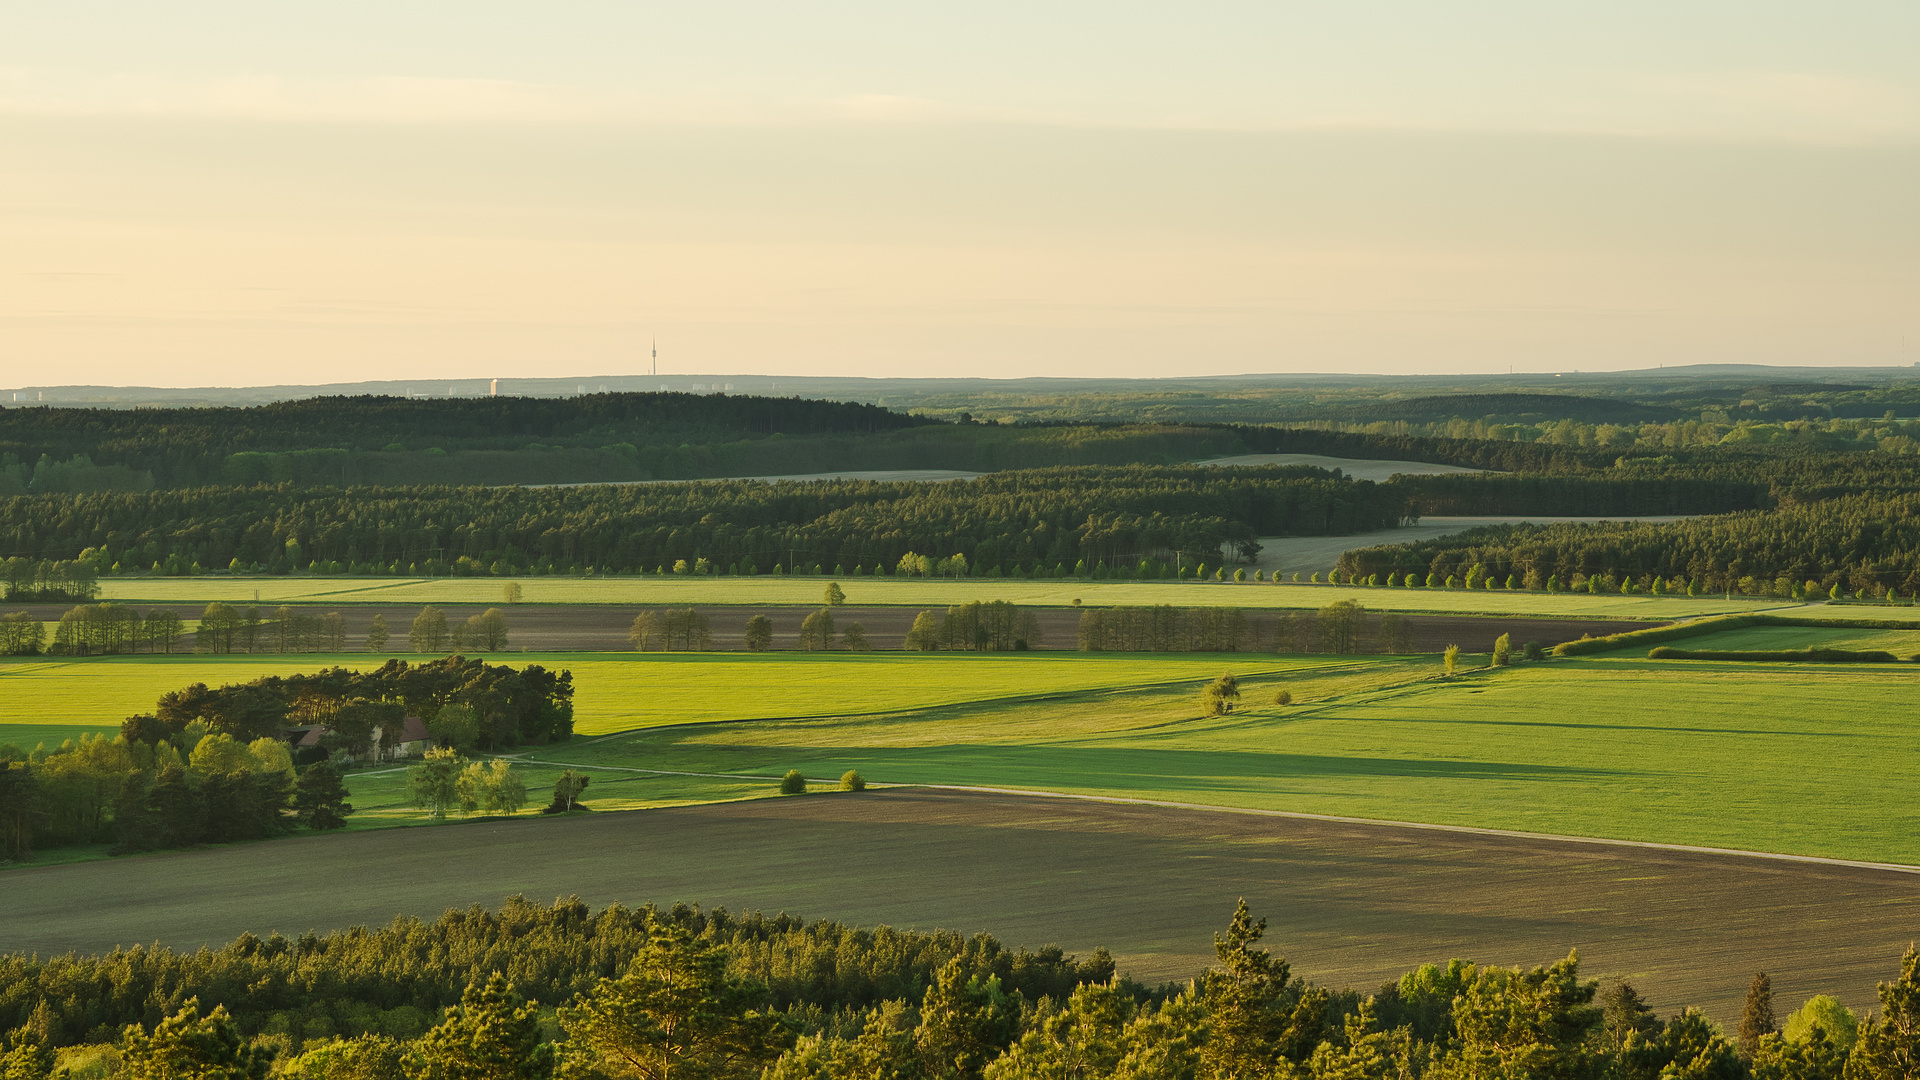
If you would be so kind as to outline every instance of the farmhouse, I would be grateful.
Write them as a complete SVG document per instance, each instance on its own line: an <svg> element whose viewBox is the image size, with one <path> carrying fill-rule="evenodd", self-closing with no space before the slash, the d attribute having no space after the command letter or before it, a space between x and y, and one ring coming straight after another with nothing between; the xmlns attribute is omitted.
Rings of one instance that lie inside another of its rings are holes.
<svg viewBox="0 0 1920 1080"><path fill-rule="evenodd" d="M363 749L348 752L349 759L382 760L412 757L422 753L431 743L432 739L422 719L407 714L398 730L376 728ZM327 726L315 724L289 730L287 734L292 748L316 759L324 754L322 739L333 732Z"/></svg>

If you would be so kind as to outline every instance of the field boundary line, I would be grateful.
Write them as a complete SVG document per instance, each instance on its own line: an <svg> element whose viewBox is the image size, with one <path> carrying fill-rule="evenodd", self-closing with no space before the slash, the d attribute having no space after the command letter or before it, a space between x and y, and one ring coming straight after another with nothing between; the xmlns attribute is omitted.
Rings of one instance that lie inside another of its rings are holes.
<svg viewBox="0 0 1920 1080"><path fill-rule="evenodd" d="M927 789L1065 799L1275 817L1333 823L1362 825L1509 838L1672 851L1686 853L1743 857L1920 875L1920 866L1740 849L1534 832L1481 827L1320 814L1305 812L1193 803L1132 797L1011 788L921 783L902 783L871 786Z"/></svg>

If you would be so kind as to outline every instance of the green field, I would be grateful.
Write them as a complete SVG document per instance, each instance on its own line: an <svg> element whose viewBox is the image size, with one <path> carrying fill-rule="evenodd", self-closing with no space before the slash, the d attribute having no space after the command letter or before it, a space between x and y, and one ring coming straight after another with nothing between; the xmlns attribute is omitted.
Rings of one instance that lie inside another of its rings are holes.
<svg viewBox="0 0 1920 1080"><path fill-rule="evenodd" d="M1725 651L1751 651L1826 648L1887 651L1903 658L1920 652L1920 630L1795 626L1757 626L1724 631L1698 637L1677 640L1669 644L1681 649L1696 648ZM1635 652L1645 655L1645 648L1635 648Z"/></svg>
<svg viewBox="0 0 1920 1080"><path fill-rule="evenodd" d="M1370 609L1416 612L1664 620L1789 606L1776 599L1597 595L1281 584L1051 580L774 577L740 578L689 578L640 576L599 578L518 578L524 603L651 605L817 605L828 580L841 581L850 604L940 608L975 600L1003 600L1027 606L1122 605L1237 606L1252 608L1318 608L1348 598ZM501 603L505 578L396 579L284 577L243 578L212 576L195 578L112 578L102 581L103 598L128 603L203 603L218 600L234 603L346 605L364 603L405 604Z"/></svg>
<svg viewBox="0 0 1920 1080"><path fill-rule="evenodd" d="M1228 718L1202 719L1189 690L1090 695L1045 705L959 705L909 715L725 725L641 733L545 750L533 756L551 762L776 776L790 767L824 778L853 767L877 782L1022 788L1920 864L1920 806L1908 778L1920 770L1920 741L1913 705L1920 674L1907 670L1587 658L1422 682L1435 665L1381 664L1371 675L1294 672L1283 681L1306 704L1268 705L1281 679L1248 679L1248 706Z"/></svg>
<svg viewBox="0 0 1920 1080"><path fill-rule="evenodd" d="M575 673L576 731L593 734L670 724L767 718L838 716L1090 690L1110 690L1212 678L1230 666L1239 671L1365 667L1379 662L1371 658L1193 654L951 653L648 653L503 654L492 659L515 666L535 662ZM183 655L0 661L0 734L12 724L114 729L128 715L152 711L160 694L196 682L218 685L339 665L363 669L376 666L384 659L361 653L340 655L258 656Z"/></svg>
<svg viewBox="0 0 1920 1080"><path fill-rule="evenodd" d="M575 672L580 740L521 753L537 790L568 765L596 769L595 801L609 809L765 796L789 767L823 780L855 767L875 783L1019 788L1920 864L1920 811L1905 778L1920 770L1914 699L1920 671L1899 667L1649 661L1629 651L1497 670L1475 669L1443 681L1436 658L1154 654L513 654L509 662L536 661ZM221 683L370 659L365 657L139 657L0 664L0 740L27 745L148 709L161 692L194 681ZM1706 647L1905 647L1920 632L1759 626L1690 640ZM360 827L419 821L406 804L403 770L387 767L354 775ZM1243 707L1225 718L1199 716L1197 686L1229 667L1244 679ZM1272 704L1283 687L1296 703Z"/></svg>

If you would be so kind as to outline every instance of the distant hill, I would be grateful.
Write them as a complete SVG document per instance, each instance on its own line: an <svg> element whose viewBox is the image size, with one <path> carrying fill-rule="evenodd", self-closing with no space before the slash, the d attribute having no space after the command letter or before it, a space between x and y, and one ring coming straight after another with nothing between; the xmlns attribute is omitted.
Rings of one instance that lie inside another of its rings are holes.
<svg viewBox="0 0 1920 1080"><path fill-rule="evenodd" d="M1633 423L1666 421L1675 418L1676 410L1624 400L1573 395L1525 393L1482 393L1433 395L1383 402L1376 406L1360 405L1352 407L1357 418L1372 420L1441 420L1454 418L1511 421L1572 419L1588 423Z"/></svg>

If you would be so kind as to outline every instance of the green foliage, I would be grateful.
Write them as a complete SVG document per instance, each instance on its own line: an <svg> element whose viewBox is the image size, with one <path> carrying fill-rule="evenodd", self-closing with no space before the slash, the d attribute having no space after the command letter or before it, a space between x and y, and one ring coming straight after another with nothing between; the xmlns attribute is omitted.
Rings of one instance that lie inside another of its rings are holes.
<svg viewBox="0 0 1920 1080"><path fill-rule="evenodd" d="M471 983L463 993L459 1004L450 1010L446 1020L416 1041L401 1066L407 1080L546 1080L553 1072L552 1051L540 1043L537 1003L518 1001L504 976L496 971L482 983Z"/></svg>
<svg viewBox="0 0 1920 1080"><path fill-rule="evenodd" d="M857 792L866 790L866 781L857 770L849 770L840 777L840 791Z"/></svg>
<svg viewBox="0 0 1920 1080"><path fill-rule="evenodd" d="M1495 641L1491 656L1491 665L1497 667L1507 666L1511 663L1512 651L1513 647L1510 633L1503 632Z"/></svg>
<svg viewBox="0 0 1920 1080"><path fill-rule="evenodd" d="M271 1056L260 1048L249 1046L223 1005L216 1005L205 1017L199 1015L199 999L190 997L181 1010L160 1020L150 1035L136 1025L127 1027L121 1047L123 1074L129 1080L262 1080L267 1075Z"/></svg>
<svg viewBox="0 0 1920 1080"><path fill-rule="evenodd" d="M1658 660L1688 660L1778 662L1851 663L1887 663L1898 662L1899 658L1888 652L1877 650L1850 650L1818 647L1796 650L1689 650L1660 646L1649 651L1648 658Z"/></svg>
<svg viewBox="0 0 1920 1080"><path fill-rule="evenodd" d="M566 1047L574 1069L598 1070L608 1076L664 1080L700 1077L725 1080L753 1078L793 1042L792 1032L778 1017L758 1009L768 995L764 985L727 975L725 955L707 942L696 940L682 924L655 924L646 945L621 977L604 979L558 1014L568 1036Z"/></svg>
<svg viewBox="0 0 1920 1080"><path fill-rule="evenodd" d="M462 812L467 814L510 815L516 813L526 804L526 786L518 770L503 758L488 762L470 762L461 771L456 781L456 795Z"/></svg>
<svg viewBox="0 0 1920 1080"><path fill-rule="evenodd" d="M1019 470L937 485L900 481L833 481L777 485L729 480L694 484L543 488L207 488L132 496L46 496L0 501L0 532L39 539L44 559L79 554L62 538L78 534L117 536L134 564L181 572L202 558L285 573L293 570L446 576L654 569L705 558L718 571L734 575L800 558L896 567L918 547L950 554L911 572L967 577L1017 570L1028 575L1082 562L1107 569L1165 562L1176 551L1203 554L1209 563L1254 556L1259 535L1331 535L1389 526L1404 514L1404 502L1390 488L1302 468L1218 469L1134 466Z"/></svg>
<svg viewBox="0 0 1920 1080"><path fill-rule="evenodd" d="M1760 1039L1778 1031L1773 1004L1770 975L1762 971L1756 974L1748 990L1737 1035L1737 1045L1742 1056L1751 1062L1759 1047Z"/></svg>
<svg viewBox="0 0 1920 1080"><path fill-rule="evenodd" d="M1787 1017L1782 1027L1783 1034L1791 1041L1805 1042L1814 1028L1822 1030L1842 1052L1853 1046L1860 1031L1860 1022L1853 1012L1830 995L1816 995Z"/></svg>
<svg viewBox="0 0 1920 1080"><path fill-rule="evenodd" d="M802 620L800 631L801 647L807 651L823 651L833 649L835 642L835 632L831 608L823 608L810 613Z"/></svg>
<svg viewBox="0 0 1920 1080"><path fill-rule="evenodd" d="M354 807L346 801L348 793L338 768L328 762L318 762L303 771L295 787L292 803L296 820L304 827L315 830L330 830L344 827Z"/></svg>
<svg viewBox="0 0 1920 1080"><path fill-rule="evenodd" d="M1457 645L1449 644L1444 650L1442 655L1443 663L1443 673L1445 678L1452 678L1457 674L1460 650Z"/></svg>
<svg viewBox="0 0 1920 1080"><path fill-rule="evenodd" d="M591 782L591 776L573 769L566 769L555 782L550 803L542 812L547 814L562 813L569 813L581 808L580 797Z"/></svg>
<svg viewBox="0 0 1920 1080"><path fill-rule="evenodd" d="M780 784L780 792L784 795L804 794L807 790L807 782L804 774L796 769L788 771L783 777Z"/></svg>
<svg viewBox="0 0 1920 1080"><path fill-rule="evenodd" d="M1857 1028L1857 1036L1847 1063L1847 1075L1855 1080L1892 1080L1913 1075L1915 1062L1920 1061L1920 951L1910 944L1903 957L1898 979L1878 985L1880 1010ZM1839 1026L1844 1024L1844 1019L1830 1015L1829 1020ZM1838 1045L1838 1032L1828 1033Z"/></svg>
<svg viewBox="0 0 1920 1080"><path fill-rule="evenodd" d="M858 621L848 623L843 631L841 636L843 648L850 652L863 653L871 651L872 647L867 637L864 625Z"/></svg>
<svg viewBox="0 0 1920 1080"><path fill-rule="evenodd" d="M458 782L465 763L458 751L450 747L434 747L424 752L420 761L407 769L409 789L413 806L426 811L430 818L442 819L451 808L458 804L459 792Z"/></svg>
<svg viewBox="0 0 1920 1080"><path fill-rule="evenodd" d="M752 652L764 652L771 648L773 632L772 620L764 615L753 615L747 621L743 638L743 645L746 650ZM636 634L638 633L639 619L647 617L645 612L636 619ZM636 649L643 647L636 638Z"/></svg>
<svg viewBox="0 0 1920 1080"><path fill-rule="evenodd" d="M1240 609L1228 607L1177 608L1167 605L1145 607L1087 608L1081 612L1078 629L1078 646L1084 652L1237 652L1257 631Z"/></svg>
<svg viewBox="0 0 1920 1080"><path fill-rule="evenodd" d="M413 621L409 635L409 645L414 653L437 653L445 651L451 639L445 613L436 608L428 606L422 608Z"/></svg>
<svg viewBox="0 0 1920 1080"><path fill-rule="evenodd" d="M1221 675L1203 689L1202 696L1203 714L1210 717L1223 715L1230 712L1242 696L1236 676L1229 672Z"/></svg>

